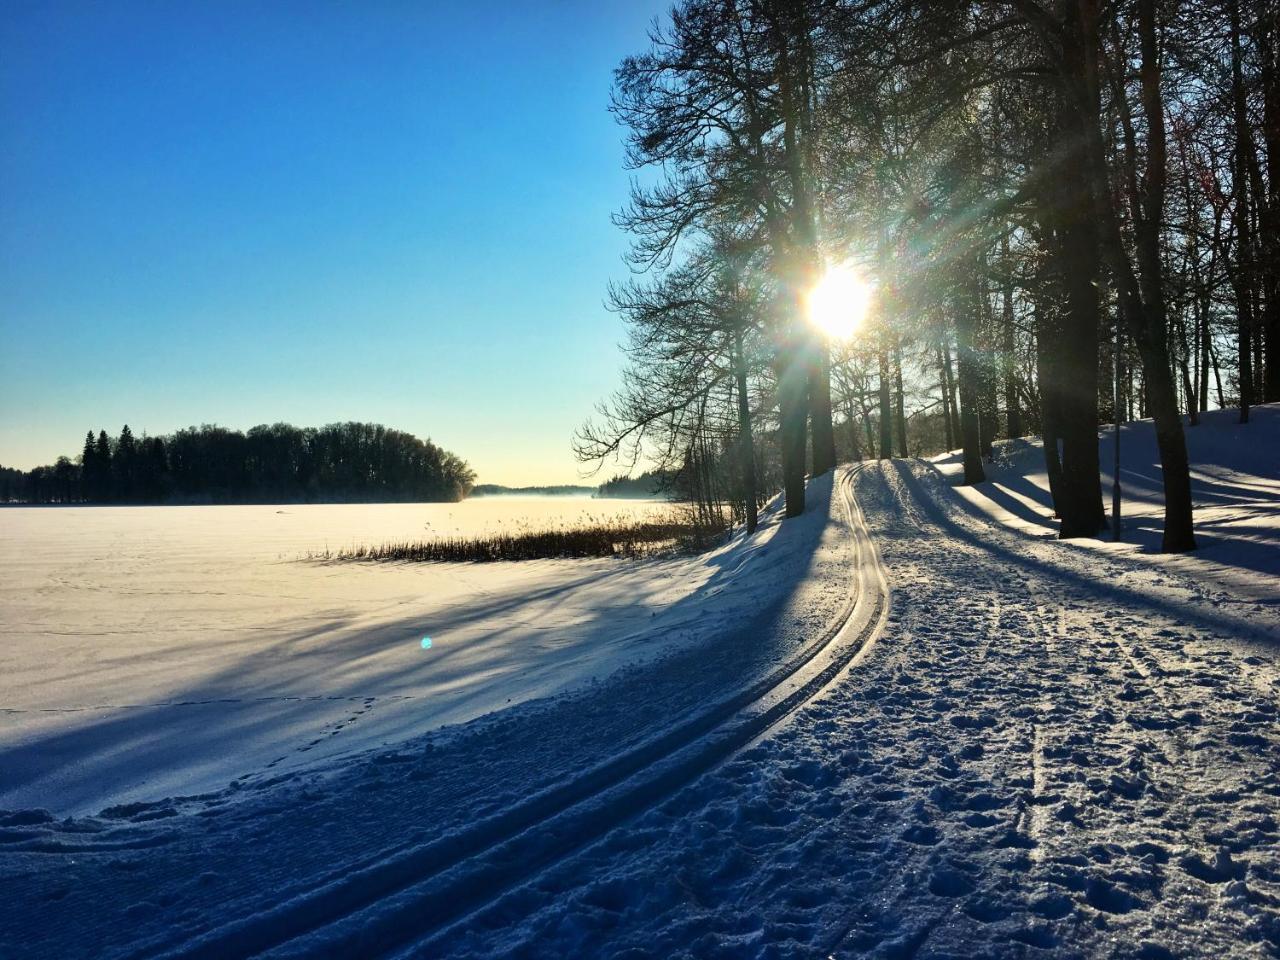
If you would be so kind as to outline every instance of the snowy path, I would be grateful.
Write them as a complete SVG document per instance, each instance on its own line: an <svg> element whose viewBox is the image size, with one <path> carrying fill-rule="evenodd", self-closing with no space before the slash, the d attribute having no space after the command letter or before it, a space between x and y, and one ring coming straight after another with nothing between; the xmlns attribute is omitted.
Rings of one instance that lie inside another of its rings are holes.
<svg viewBox="0 0 1280 960"><path fill-rule="evenodd" d="M1026 956L1045 950L1064 956L1271 956L1280 950L1280 783L1277 712L1280 681L1273 652L1250 650L1210 605L1154 599L1098 580L1126 564L1018 537L973 516L927 466L896 463L862 473L856 488L891 574L894 611L884 638L860 665L791 723L656 810L493 906L447 939L423 943L410 956Z"/></svg>

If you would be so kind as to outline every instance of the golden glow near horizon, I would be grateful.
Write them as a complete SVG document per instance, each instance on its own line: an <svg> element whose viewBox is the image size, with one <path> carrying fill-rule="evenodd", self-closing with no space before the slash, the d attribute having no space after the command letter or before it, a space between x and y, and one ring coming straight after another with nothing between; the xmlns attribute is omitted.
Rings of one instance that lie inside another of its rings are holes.
<svg viewBox="0 0 1280 960"><path fill-rule="evenodd" d="M871 286L849 265L834 265L829 268L807 297L807 309L809 321L833 340L844 340L852 337L862 325L870 306L873 291Z"/></svg>

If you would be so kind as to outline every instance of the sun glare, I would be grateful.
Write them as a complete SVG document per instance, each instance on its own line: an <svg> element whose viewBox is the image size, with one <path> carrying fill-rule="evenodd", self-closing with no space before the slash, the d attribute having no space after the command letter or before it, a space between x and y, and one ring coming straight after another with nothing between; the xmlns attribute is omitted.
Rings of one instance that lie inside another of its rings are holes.
<svg viewBox="0 0 1280 960"><path fill-rule="evenodd" d="M863 323L871 302L872 288L850 266L836 265L828 270L809 294L807 300L807 308L810 322L833 339L841 340L850 338Z"/></svg>

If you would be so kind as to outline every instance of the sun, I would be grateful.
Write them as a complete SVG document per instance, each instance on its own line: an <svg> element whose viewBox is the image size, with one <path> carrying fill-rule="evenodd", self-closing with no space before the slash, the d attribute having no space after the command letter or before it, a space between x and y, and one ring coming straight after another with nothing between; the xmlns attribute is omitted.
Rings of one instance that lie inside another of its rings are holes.
<svg viewBox="0 0 1280 960"><path fill-rule="evenodd" d="M847 265L837 265L830 267L808 295L806 304L809 321L833 340L844 340L849 338L861 327L869 308L872 296L872 287Z"/></svg>

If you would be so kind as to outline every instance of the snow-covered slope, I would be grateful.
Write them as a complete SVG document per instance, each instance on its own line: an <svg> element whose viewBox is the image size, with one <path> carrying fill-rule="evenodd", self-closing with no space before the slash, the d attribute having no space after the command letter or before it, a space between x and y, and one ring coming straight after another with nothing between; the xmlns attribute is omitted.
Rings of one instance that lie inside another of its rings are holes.
<svg viewBox="0 0 1280 960"><path fill-rule="evenodd" d="M1202 414L1200 425L1185 427L1191 466L1198 551L1174 558L1158 556L1163 514L1160 463L1151 420L1129 423L1121 428L1121 460L1123 543L1114 545L1109 539L1076 541L1079 547L1126 554L1141 552L1149 561L1168 571L1176 571L1233 597L1256 599L1280 618L1280 403L1253 407L1249 424L1238 424L1238 410L1217 410ZM986 465L988 482L957 490L972 509L1030 537L1056 537L1057 521L1053 518L1042 448L1038 439L997 442L995 463ZM1110 512L1113 469L1113 432L1108 428L1101 431L1099 443L1105 506ZM956 481L963 471L958 451L929 461L943 476Z"/></svg>

